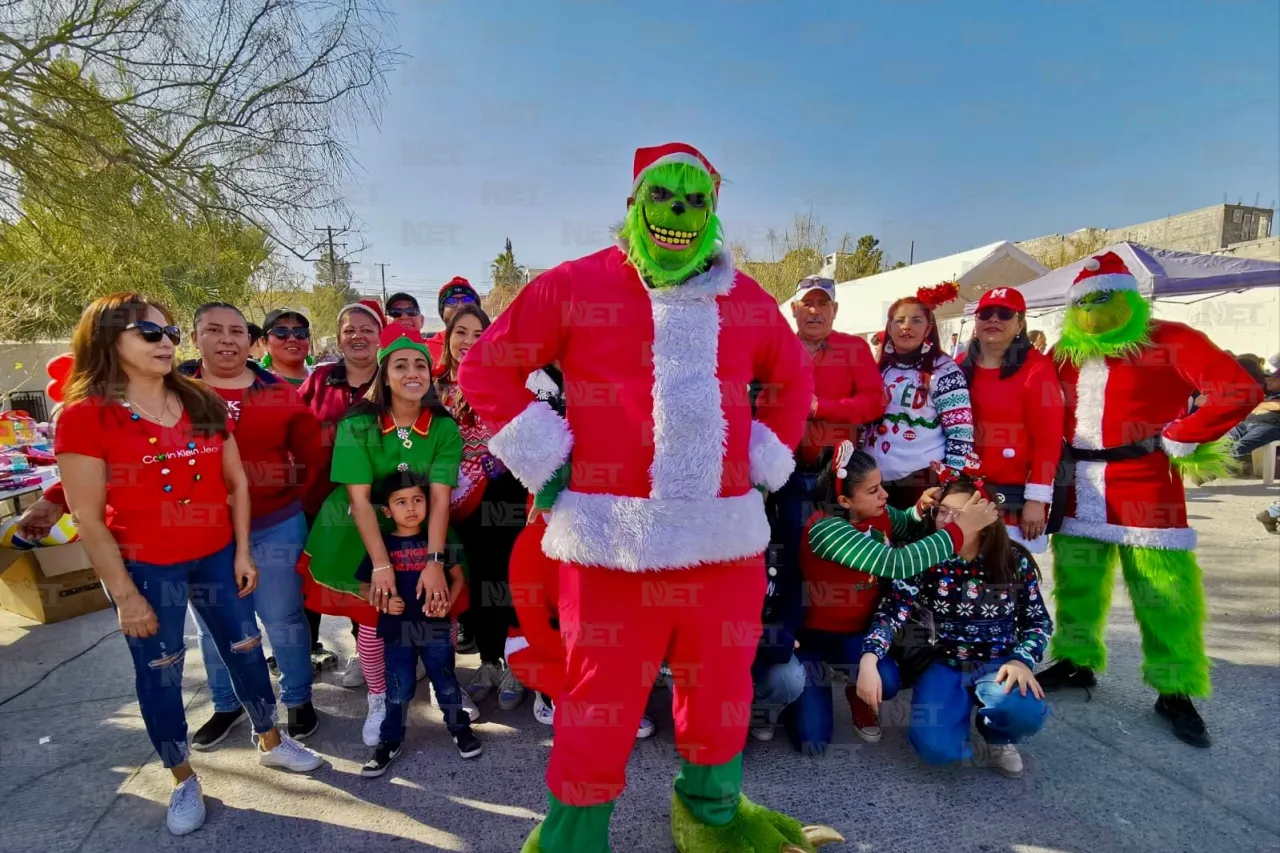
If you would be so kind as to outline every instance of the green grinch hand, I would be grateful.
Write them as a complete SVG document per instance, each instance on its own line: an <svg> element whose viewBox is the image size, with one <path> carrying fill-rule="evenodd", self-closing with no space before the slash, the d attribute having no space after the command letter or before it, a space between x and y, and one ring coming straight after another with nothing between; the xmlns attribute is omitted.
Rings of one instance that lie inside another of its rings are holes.
<svg viewBox="0 0 1280 853"><path fill-rule="evenodd" d="M843 842L844 838L831 827L815 825L806 826L791 817L767 809L741 796L737 812L728 824L715 826L700 822L678 796L672 796L672 834L678 853L813 853L823 845Z"/></svg>

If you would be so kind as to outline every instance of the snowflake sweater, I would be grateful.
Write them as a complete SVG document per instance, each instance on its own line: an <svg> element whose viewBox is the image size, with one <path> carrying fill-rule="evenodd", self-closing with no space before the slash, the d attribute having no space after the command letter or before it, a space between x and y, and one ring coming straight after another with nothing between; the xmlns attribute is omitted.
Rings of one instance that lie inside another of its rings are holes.
<svg viewBox="0 0 1280 853"><path fill-rule="evenodd" d="M864 430L864 447L876 460L885 481L897 480L928 467L937 460L951 467L962 470L967 456L973 452L973 420L966 378L955 361L943 354L936 358L936 369L925 384L925 377L918 368L891 363L882 370L886 407L885 414L878 424Z"/></svg>
<svg viewBox="0 0 1280 853"><path fill-rule="evenodd" d="M951 558L910 579L894 581L891 592L882 599L862 650L883 658L888 652L894 635L912 616L913 608L922 611L924 625L930 626L934 641L939 644L940 660L956 669L967 663L1015 657L1032 669L1040 662L1054 627L1042 597L1033 563L1022 550L1016 550L1020 583L1007 586L987 582L980 561L968 562L958 557Z"/></svg>

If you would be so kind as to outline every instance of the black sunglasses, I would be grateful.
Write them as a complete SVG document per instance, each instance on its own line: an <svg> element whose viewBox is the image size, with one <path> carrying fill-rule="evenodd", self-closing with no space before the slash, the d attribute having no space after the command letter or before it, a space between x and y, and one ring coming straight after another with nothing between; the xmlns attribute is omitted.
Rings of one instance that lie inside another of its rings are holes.
<svg viewBox="0 0 1280 853"><path fill-rule="evenodd" d="M991 320L995 315L1002 321L1008 321L1012 319L1016 316L1017 312L1010 308L1003 306L990 306L980 309L977 313L978 318L985 321Z"/></svg>
<svg viewBox="0 0 1280 853"><path fill-rule="evenodd" d="M461 304L473 304L477 301L475 297L469 294L449 295L444 301L444 306L451 306Z"/></svg>
<svg viewBox="0 0 1280 853"><path fill-rule="evenodd" d="M420 315L419 309L410 307L404 308L392 308L385 311L390 318L397 319L403 317L416 317Z"/></svg>
<svg viewBox="0 0 1280 853"><path fill-rule="evenodd" d="M298 340L305 340L309 339L309 329L305 327L298 327L276 326L269 329L269 334L278 339L282 340L286 340L291 336Z"/></svg>
<svg viewBox="0 0 1280 853"><path fill-rule="evenodd" d="M162 326L150 321L142 320L130 323L126 326L125 330L137 330L144 341L151 344L159 343L163 336L167 336L175 347L181 343L181 330L177 325Z"/></svg>

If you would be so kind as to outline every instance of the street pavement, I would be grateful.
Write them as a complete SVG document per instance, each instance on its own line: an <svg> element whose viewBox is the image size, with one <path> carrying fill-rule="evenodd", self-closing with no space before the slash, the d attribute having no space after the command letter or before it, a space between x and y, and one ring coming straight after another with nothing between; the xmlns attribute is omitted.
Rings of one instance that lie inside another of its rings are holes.
<svg viewBox="0 0 1280 853"><path fill-rule="evenodd" d="M941 851L948 853L1065 853L1069 851L1280 851L1280 536L1268 535L1252 516L1280 493L1255 481L1220 481L1189 491L1191 519L1201 533L1200 559L1209 593L1208 649L1214 663L1215 696L1200 705L1215 740L1209 751L1179 744L1152 711L1153 693L1139 682L1139 637L1122 584L1117 590L1108 636L1112 662L1096 689L1052 695L1053 716L1042 733L1022 748L1028 772L1015 782L978 768L929 768L916 759L905 741L906 696L886 706L884 739L872 746L855 738L843 698L837 690L837 742L821 760L799 757L782 736L770 744L749 743L745 757L746 790L751 798L809 821L830 823L849 840L824 852ZM220 853L285 849L322 853L397 850L514 853L546 807L542 776L551 745L551 730L533 721L530 702L507 714L487 699L477 731L486 746L484 756L468 763L458 758L422 683L404 754L383 779L366 780L357 773L368 752L360 740L365 691L343 689L332 672L315 689L323 725L309 744L329 759L324 768L298 777L257 765L245 724L215 752L194 754L208 806L207 824L195 834L176 840L163 827L170 780L151 750L139 715L128 654L110 610L59 624L44 626L0 612L0 851L112 853L174 849ZM656 688L648 708L660 727L656 737L637 744L628 768L629 786L613 818L613 848L618 853L672 851L667 824L672 780L680 764L673 745L669 690ZM211 712L193 629L189 631L185 681L188 718L194 730ZM326 643L350 655L353 639L337 620L325 619ZM467 655L458 664L464 681L479 661ZM1051 586L1048 557L1041 564Z"/></svg>

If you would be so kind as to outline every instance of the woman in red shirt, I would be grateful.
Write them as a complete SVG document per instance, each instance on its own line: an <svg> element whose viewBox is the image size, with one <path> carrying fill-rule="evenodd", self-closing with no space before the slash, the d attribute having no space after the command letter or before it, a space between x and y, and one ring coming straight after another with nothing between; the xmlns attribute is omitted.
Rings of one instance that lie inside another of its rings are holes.
<svg viewBox="0 0 1280 853"><path fill-rule="evenodd" d="M81 541L113 604L133 659L140 710L150 739L177 784L169 802L167 824L173 835L184 835L200 827L205 815L200 784L190 765L181 676L185 652L183 633L189 599L208 626L240 699L252 720L260 764L302 772L316 769L323 759L280 732L275 723L275 700L249 595L259 580L251 552L248 484L224 403L212 390L172 370L180 333L166 310L134 293L104 296L87 306L72 336L74 366L55 428L55 450L68 503L77 520ZM115 511L109 528L104 519L107 504Z"/></svg>
<svg viewBox="0 0 1280 853"><path fill-rule="evenodd" d="M1045 552L1054 479L1062 449L1064 425L1064 399L1053 360L1030 344L1025 321L1026 302L1020 292L1012 288L997 288L984 293L978 304L976 333L961 365L968 379L975 426L975 447L989 489L1002 504L1010 538L1037 554Z"/></svg>

